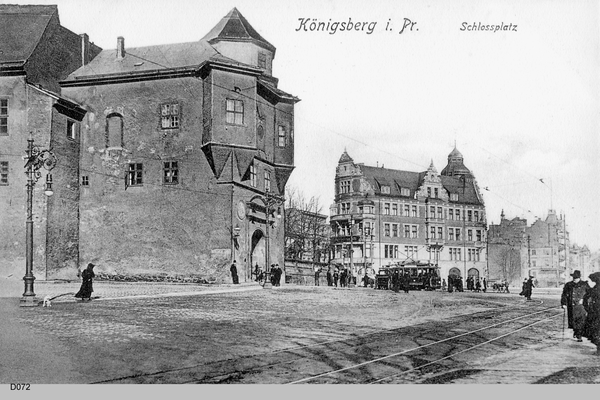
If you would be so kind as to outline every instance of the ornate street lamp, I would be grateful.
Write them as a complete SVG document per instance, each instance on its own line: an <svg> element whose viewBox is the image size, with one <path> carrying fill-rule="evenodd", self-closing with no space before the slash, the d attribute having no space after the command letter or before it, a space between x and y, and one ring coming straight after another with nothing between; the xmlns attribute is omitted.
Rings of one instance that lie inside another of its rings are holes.
<svg viewBox="0 0 600 400"><path fill-rule="evenodd" d="M35 301L33 267L33 214L32 210L33 200L33 189L41 175L40 169L43 168L50 172L54 168L57 162L57 158L51 150L40 149L34 142L32 134L29 135L25 168L27 177L27 209L26 232L26 273L23 279L25 288L23 295L20 301L20 306L24 307L33 306L37 306L37 301ZM47 174L46 181L45 194L50 197L53 194L52 187L52 176Z"/></svg>

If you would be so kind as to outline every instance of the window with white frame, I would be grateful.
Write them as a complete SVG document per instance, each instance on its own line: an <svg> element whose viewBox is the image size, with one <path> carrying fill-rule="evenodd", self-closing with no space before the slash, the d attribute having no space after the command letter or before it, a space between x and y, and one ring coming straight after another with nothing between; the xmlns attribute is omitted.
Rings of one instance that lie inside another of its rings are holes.
<svg viewBox="0 0 600 400"><path fill-rule="evenodd" d="M411 216L414 217L418 217L417 205L416 207L416 205L412 205L411 209L412 213Z"/></svg>
<svg viewBox="0 0 600 400"><path fill-rule="evenodd" d="M250 165L249 169L250 175L249 173L250 180L250 184L252 187L256 187L257 185L257 174L255 165Z"/></svg>
<svg viewBox="0 0 600 400"><path fill-rule="evenodd" d="M418 259L418 246L405 246L405 253L406 257L414 259Z"/></svg>
<svg viewBox="0 0 600 400"><path fill-rule="evenodd" d="M450 195L450 200L453 201L458 201L458 194L454 193L453 193L451 194Z"/></svg>
<svg viewBox="0 0 600 400"><path fill-rule="evenodd" d="M287 143L287 139L286 130L284 126L280 125L278 127L278 146L281 147L285 147Z"/></svg>
<svg viewBox="0 0 600 400"><path fill-rule="evenodd" d="M244 104L242 100L226 99L226 122L229 124L243 125L244 121Z"/></svg>
<svg viewBox="0 0 600 400"><path fill-rule="evenodd" d="M408 188L401 188L401 195L404 196L410 196L410 189Z"/></svg>
<svg viewBox="0 0 600 400"><path fill-rule="evenodd" d="M269 171L264 171L264 182L265 192L270 192L271 190L271 172Z"/></svg>
<svg viewBox="0 0 600 400"><path fill-rule="evenodd" d="M395 215L394 216L398 215L398 205L396 204L392 204L392 208L391 215Z"/></svg>
<svg viewBox="0 0 600 400"><path fill-rule="evenodd" d="M390 225L389 223L385 223L384 226L384 236L389 237L390 235Z"/></svg>
<svg viewBox="0 0 600 400"><path fill-rule="evenodd" d="M351 184L349 180L343 180L345 181L340 181L340 193L345 194L345 193L349 193L350 191Z"/></svg>
<svg viewBox="0 0 600 400"><path fill-rule="evenodd" d="M390 194L390 186L382 186L381 188L381 192L384 194Z"/></svg>
<svg viewBox="0 0 600 400"><path fill-rule="evenodd" d="M448 228L448 240L453 241L454 239L454 228Z"/></svg>
<svg viewBox="0 0 600 400"><path fill-rule="evenodd" d="M411 229L410 225L404 225L404 238L410 238Z"/></svg>
<svg viewBox="0 0 600 400"><path fill-rule="evenodd" d="M398 237L398 224L392 224L392 237Z"/></svg>
<svg viewBox="0 0 600 400"><path fill-rule="evenodd" d="M414 238L418 238L418 226L416 225L412 225L411 228L411 237Z"/></svg>
<svg viewBox="0 0 600 400"><path fill-rule="evenodd" d="M384 206L384 215L389 215L390 213L390 203L385 203Z"/></svg>
<svg viewBox="0 0 600 400"><path fill-rule="evenodd" d="M165 103L161 105L161 129L172 129L179 128L180 124L180 108L178 103Z"/></svg>

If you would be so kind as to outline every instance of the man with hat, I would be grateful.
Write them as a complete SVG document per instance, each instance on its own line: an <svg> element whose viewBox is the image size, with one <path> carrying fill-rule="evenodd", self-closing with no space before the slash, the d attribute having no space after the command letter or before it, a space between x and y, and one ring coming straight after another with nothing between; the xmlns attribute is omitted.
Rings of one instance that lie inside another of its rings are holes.
<svg viewBox="0 0 600 400"><path fill-rule="evenodd" d="M581 272L575 269L571 275L573 279L565 284L563 290L561 298L561 307L567 310L568 320L568 328L573 329L574 333L573 337L579 342L582 341L581 337L586 318L586 311L583 304L583 299L586 292L590 287L587 282L581 280Z"/></svg>
<svg viewBox="0 0 600 400"><path fill-rule="evenodd" d="M589 279L595 283L594 287L587 291L584 297L584 306L587 312L586 320L583 331L583 336L587 338L597 346L596 354L600 356L600 272L596 272L589 275Z"/></svg>

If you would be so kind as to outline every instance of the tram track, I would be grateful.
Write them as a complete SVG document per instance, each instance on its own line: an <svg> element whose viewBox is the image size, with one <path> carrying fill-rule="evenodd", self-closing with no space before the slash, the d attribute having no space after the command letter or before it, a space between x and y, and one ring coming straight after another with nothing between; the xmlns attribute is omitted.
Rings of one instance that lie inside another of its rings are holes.
<svg viewBox="0 0 600 400"><path fill-rule="evenodd" d="M496 302L500 307L470 315L455 318L472 318L474 324L483 323L487 325L434 342L364 361L358 362L344 368L335 368L336 364L348 363L348 359L357 361L370 353L369 345L374 342L385 341L400 337L411 337L427 331L427 326L433 324L432 322L411 326L405 326L352 335L344 338L338 338L266 352L262 352L239 357L225 359L164 370L114 378L92 383L153 383L157 382L174 383L215 383L244 380L246 377L280 369L284 369L299 363L310 363L316 359L327 359L326 364L331 364L330 369L320 374L288 382L292 384L314 381L322 376L331 376L343 369L357 369L369 363L381 363L402 353L412 352L432 346L436 343L444 343L479 332L556 309L552 307L537 309L543 302L533 304L530 302L523 306L519 305ZM491 319L496 319L505 316L505 320L492 324L486 324ZM523 314L522 307L527 308L530 312Z"/></svg>

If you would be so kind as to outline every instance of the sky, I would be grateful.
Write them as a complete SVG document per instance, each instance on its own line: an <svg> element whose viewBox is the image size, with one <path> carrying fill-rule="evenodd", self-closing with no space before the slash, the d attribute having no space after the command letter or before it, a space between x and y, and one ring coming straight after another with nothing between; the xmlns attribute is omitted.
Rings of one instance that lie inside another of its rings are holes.
<svg viewBox="0 0 600 400"><path fill-rule="evenodd" d="M199 40L235 6L264 38L277 48L273 69L281 89L302 99L295 108L295 169L288 183L308 197L318 197L326 215L333 201L335 168L344 149L357 163L418 172L425 171L431 162L441 172L455 144L463 155L465 165L474 173L486 205L488 223L499 223L502 209L507 218L526 218L530 225L538 218L545 218L550 207L565 217L572 243L585 244L593 251L600 250L600 181L600 89L600 33L598 1L451 1L323 0L295 1L101 0L14 1L18 4L57 4L62 25L76 33L87 33L92 41L104 49L116 48L116 38L123 35L126 47L188 42ZM361 30L341 30L341 23L360 22ZM311 22L329 23L330 30L311 30ZM495 27L491 30L472 30L473 26ZM330 28L338 21L336 33Z"/></svg>

